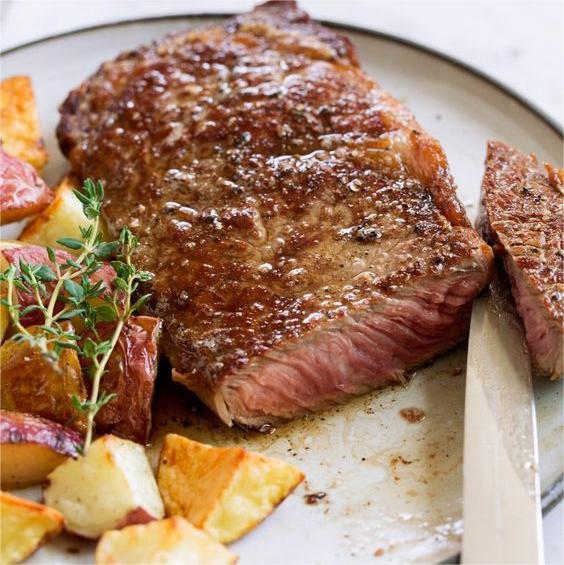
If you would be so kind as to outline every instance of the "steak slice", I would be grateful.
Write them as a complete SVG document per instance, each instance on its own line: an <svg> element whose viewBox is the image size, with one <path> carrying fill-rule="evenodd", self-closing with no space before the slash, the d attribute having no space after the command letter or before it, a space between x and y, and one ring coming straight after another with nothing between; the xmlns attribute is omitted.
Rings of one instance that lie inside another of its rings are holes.
<svg viewBox="0 0 564 565"><path fill-rule="evenodd" d="M455 194L455 188L441 145L426 134L407 110L361 71L349 40L314 22L292 2L272 2L218 25L177 33L109 61L68 96L61 109L59 141L77 174L105 179L108 197L104 212L111 233L129 224L142 241L136 259L142 268L154 272L150 313L163 319L163 352L172 364L174 378L198 394L227 424L238 423L258 427L322 408L343 399L403 379L406 373L451 347L467 335L470 302L489 280L492 252L471 227Z"/></svg>
<svg viewBox="0 0 564 565"><path fill-rule="evenodd" d="M490 141L487 148L486 169L482 186L482 205L481 228L485 236L492 244L496 253L502 258L511 283L511 289L517 310L523 321L533 369L554 379L562 378L563 367L564 277L563 265L564 251L563 235L564 217L563 205L564 187L564 171L545 164L544 169L540 167L534 155L526 155L501 142Z"/></svg>

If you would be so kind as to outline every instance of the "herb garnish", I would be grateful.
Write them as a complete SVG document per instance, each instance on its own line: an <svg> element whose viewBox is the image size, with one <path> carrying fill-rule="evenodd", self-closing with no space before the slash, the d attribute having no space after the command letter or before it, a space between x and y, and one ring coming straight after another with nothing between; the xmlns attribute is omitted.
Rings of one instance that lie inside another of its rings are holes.
<svg viewBox="0 0 564 565"><path fill-rule="evenodd" d="M65 253L64 260L51 246L45 249L53 268L45 264L36 264L20 260L17 268L13 264L0 275L0 280L7 284L6 295L0 301L8 310L17 333L10 338L17 342L27 342L56 365L63 348L73 349L88 362L87 374L92 382L90 397L83 401L74 394L72 401L76 410L86 414L87 427L83 450L87 452L92 440L95 417L99 410L113 398L114 394L100 393L100 383L123 328L130 317L143 306L150 295L144 295L132 304L132 297L140 283L152 279L152 273L137 270L132 262L132 255L139 242L129 229L123 228L117 241L103 242L100 217L104 193L102 182L86 179L81 190L74 191L90 224L80 228L81 239L63 238L56 242L75 252L78 256L70 258ZM32 333L22 324L22 319L31 312L40 313L44 322L37 327L42 332ZM104 280L92 281L95 275L109 268L102 260L108 260L115 273L111 289L104 285ZM115 326L109 339L101 340L97 326L103 322L113 322ZM15 301L16 290L33 297L33 303L24 307ZM68 319L83 327L83 332L69 331Z"/></svg>

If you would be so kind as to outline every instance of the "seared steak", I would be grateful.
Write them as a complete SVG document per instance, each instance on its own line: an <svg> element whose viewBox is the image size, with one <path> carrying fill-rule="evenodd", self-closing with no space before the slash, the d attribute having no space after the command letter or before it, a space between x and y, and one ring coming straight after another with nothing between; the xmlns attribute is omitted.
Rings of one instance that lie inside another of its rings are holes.
<svg viewBox="0 0 564 565"><path fill-rule="evenodd" d="M563 201L564 193L564 170L559 170L547 164L543 168L539 166L534 155L526 155L503 143L493 141L488 144L485 173L482 186L482 209L481 224L483 233L503 260L504 265L511 282L511 288L517 310L523 321L533 367L538 372L549 376L554 379L563 377L564 275L563 265L564 251L563 233L564 221Z"/></svg>
<svg viewBox="0 0 564 565"><path fill-rule="evenodd" d="M353 395L402 379L408 371L453 346L467 335L470 303L488 280L492 252L471 227L455 194L455 187L441 145L425 133L406 108L360 71L352 45L346 38L314 22L292 2L272 2L219 25L178 33L118 57L69 94L60 111L59 142L77 174L106 179L108 198L104 213L112 233L130 224L142 241L136 261L155 274L149 311L164 320L163 351L173 364L174 378L196 392L225 422L259 426L323 407Z"/></svg>

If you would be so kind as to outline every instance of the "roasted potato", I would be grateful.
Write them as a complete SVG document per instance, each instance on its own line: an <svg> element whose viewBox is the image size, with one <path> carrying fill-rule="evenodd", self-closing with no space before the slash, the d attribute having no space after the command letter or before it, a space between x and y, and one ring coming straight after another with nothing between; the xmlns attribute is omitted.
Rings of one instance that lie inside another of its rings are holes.
<svg viewBox="0 0 564 565"><path fill-rule="evenodd" d="M164 518L164 509L157 485L143 447L133 442L110 435L105 435L93 442L85 455L75 459L68 459L48 475L44 496L45 503L61 512L64 517L66 529L71 532L87 538L98 539L105 531Z"/></svg>
<svg viewBox="0 0 564 565"><path fill-rule="evenodd" d="M168 515L181 515L195 526L208 532L219 542L228 543L239 538L261 522L305 477L297 468L282 461L247 451L239 447L219 448L199 443L175 434L169 434L165 437L158 468L158 483Z"/></svg>
<svg viewBox="0 0 564 565"><path fill-rule="evenodd" d="M0 249L1 265L3 270L12 265L18 266L20 261L22 260L32 264L47 265L53 269L53 265L48 257L47 251L45 247L29 244L24 242L2 241L0 244ZM112 284L115 277L115 272L109 263L105 263L99 270L90 277L90 282L95 283L102 279L105 288L108 292L112 287ZM21 321L24 326L42 323L42 317L38 312L33 312L25 316ZM17 291L15 301L24 306L35 303L34 297L28 293ZM64 250L56 249L55 251L57 263L63 264L68 260L74 257ZM55 283L46 283L48 294L45 300L49 299L49 293L52 289ZM2 320L6 319L7 313L5 309L1 312L2 316ZM5 284L1 287L5 293L6 288Z"/></svg>
<svg viewBox="0 0 564 565"><path fill-rule="evenodd" d="M78 431L86 431L86 415L76 410L72 403L72 397L76 395L79 399L84 400L87 394L77 353L71 349L63 349L57 362L53 362L44 356L41 351L25 341L19 342L8 340L0 347L0 356L2 360L2 378L0 384L0 405L2 409L28 413L42 417L68 426ZM40 335L45 332L39 327L33 326L26 329L33 335Z"/></svg>
<svg viewBox="0 0 564 565"><path fill-rule="evenodd" d="M95 564L100 565L128 564L135 565L140 563L147 564L226 565L235 563L238 559L222 545L201 530L197 529L184 519L178 516L141 525L129 526L119 531L109 531L103 535L96 549Z"/></svg>
<svg viewBox="0 0 564 565"><path fill-rule="evenodd" d="M43 482L47 475L56 467L68 458L78 456L82 443L82 438L77 432L51 421L27 414L0 410L0 468L1 488L6 489L22 488Z"/></svg>
<svg viewBox="0 0 564 565"><path fill-rule="evenodd" d="M99 430L113 433L123 438L146 444L149 439L152 417L152 403L158 364L158 351L157 347L161 329L160 319L144 316L130 318L124 328L107 365L107 371L102 380L101 389L109 394L117 395L99 411L96 417L96 425ZM101 328L99 333L103 339L107 337ZM112 327L107 329L114 331Z"/></svg>
<svg viewBox="0 0 564 565"><path fill-rule="evenodd" d="M46 249L42 247L31 245L17 241L0 241L0 265L3 272L11 265L18 267L21 260L32 264L44 264L53 268L52 264L49 260ZM20 304L24 307L36 302L35 298L30 294L18 290L13 297L13 301ZM20 321L25 326L42 323L42 317L32 312ZM56 253L58 263L62 264L72 256L64 251L57 250ZM6 325L10 324L8 311L3 309L2 314L2 321L6 320ZM7 291L6 284L2 282L2 291L4 297ZM47 284L47 290L52 290L53 284Z"/></svg>
<svg viewBox="0 0 564 565"><path fill-rule="evenodd" d="M18 221L30 215L38 213L50 203L54 195L32 166L10 155L0 146L0 223L5 224Z"/></svg>
<svg viewBox="0 0 564 565"><path fill-rule="evenodd" d="M65 237L80 239L80 227L87 227L92 221L87 219L83 212L82 205L72 191L80 186L79 180L69 174L64 176L55 189L55 195L53 200L31 223L26 226L19 239L28 243L56 248L61 248L57 241Z"/></svg>
<svg viewBox="0 0 564 565"><path fill-rule="evenodd" d="M63 518L59 512L40 504L19 498L1 491L0 496L0 558L2 564L10 564L22 562L44 543L49 539L59 534L62 528Z"/></svg>
<svg viewBox="0 0 564 565"><path fill-rule="evenodd" d="M0 242L0 273L5 271L10 267L10 263L3 253L3 250L23 246L19 242L7 241ZM10 323L10 316L8 310L8 308L0 304L0 344L3 340ZM4 299L7 295L7 287L6 283L0 282L0 297Z"/></svg>
<svg viewBox="0 0 564 565"><path fill-rule="evenodd" d="M9 154L32 165L39 173L47 161L47 154L41 136L38 119L35 99L30 78L26 76L14 76L0 82L0 137L4 150Z"/></svg>

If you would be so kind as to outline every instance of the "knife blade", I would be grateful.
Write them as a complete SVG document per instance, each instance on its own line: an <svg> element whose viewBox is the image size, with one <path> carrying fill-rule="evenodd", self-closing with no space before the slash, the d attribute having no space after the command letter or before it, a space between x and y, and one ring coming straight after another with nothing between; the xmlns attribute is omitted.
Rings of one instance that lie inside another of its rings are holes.
<svg viewBox="0 0 564 565"><path fill-rule="evenodd" d="M464 505L463 509L464 529L462 552L462 563L540 563L544 562L536 419L530 365L521 327L498 282L491 285L490 291L476 300L473 307L469 339L466 384L463 479Z"/></svg>

